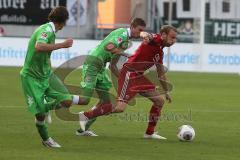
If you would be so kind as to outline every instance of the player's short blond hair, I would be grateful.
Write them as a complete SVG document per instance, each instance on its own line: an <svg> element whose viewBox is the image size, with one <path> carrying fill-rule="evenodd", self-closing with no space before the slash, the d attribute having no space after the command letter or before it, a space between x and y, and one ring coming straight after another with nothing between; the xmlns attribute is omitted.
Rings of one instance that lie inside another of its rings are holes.
<svg viewBox="0 0 240 160"><path fill-rule="evenodd" d="M166 33L167 34L172 30L176 32L177 32L177 29L174 27L170 25L163 25L160 30L160 33Z"/></svg>

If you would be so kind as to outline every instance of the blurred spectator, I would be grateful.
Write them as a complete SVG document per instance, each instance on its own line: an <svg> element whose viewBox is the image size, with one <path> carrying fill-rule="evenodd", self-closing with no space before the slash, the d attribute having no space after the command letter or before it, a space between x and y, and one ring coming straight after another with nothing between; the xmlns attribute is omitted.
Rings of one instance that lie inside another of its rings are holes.
<svg viewBox="0 0 240 160"><path fill-rule="evenodd" d="M179 27L181 28L178 28L178 29L180 33L180 34L184 34L191 35L194 33L193 26L192 22L189 20L187 20L187 22L186 20L182 26Z"/></svg>
<svg viewBox="0 0 240 160"><path fill-rule="evenodd" d="M4 34L4 28L0 26L0 36L4 36L5 32Z"/></svg>

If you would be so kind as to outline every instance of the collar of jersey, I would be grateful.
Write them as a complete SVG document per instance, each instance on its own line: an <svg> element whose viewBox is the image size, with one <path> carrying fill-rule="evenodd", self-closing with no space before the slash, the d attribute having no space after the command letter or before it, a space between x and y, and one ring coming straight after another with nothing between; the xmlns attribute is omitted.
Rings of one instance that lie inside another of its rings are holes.
<svg viewBox="0 0 240 160"><path fill-rule="evenodd" d="M56 33L56 31L55 26L53 22L49 22L50 25L54 33Z"/></svg>
<svg viewBox="0 0 240 160"><path fill-rule="evenodd" d="M129 28L127 28L128 34L129 39L131 36L131 29Z"/></svg>

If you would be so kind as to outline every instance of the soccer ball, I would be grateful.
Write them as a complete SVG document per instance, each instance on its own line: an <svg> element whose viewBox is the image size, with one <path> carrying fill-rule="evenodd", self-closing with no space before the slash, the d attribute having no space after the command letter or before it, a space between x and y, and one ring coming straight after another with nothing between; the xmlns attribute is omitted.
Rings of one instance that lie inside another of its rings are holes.
<svg viewBox="0 0 240 160"><path fill-rule="evenodd" d="M193 140L195 136L195 132L193 128L191 127L193 126L187 125L183 125L179 127L178 130L177 136L180 141L191 141Z"/></svg>

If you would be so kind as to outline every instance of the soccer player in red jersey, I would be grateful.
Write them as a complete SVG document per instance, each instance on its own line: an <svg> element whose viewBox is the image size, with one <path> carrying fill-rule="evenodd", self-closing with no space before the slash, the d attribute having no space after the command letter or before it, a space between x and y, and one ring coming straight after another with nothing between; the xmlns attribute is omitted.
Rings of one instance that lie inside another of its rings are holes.
<svg viewBox="0 0 240 160"><path fill-rule="evenodd" d="M116 106L114 108L113 104L105 104L96 108L96 109L80 113L80 127L85 131L85 126L88 120L99 116L111 113L119 113L124 111L127 106L128 101L130 100L138 93L143 96L146 97L153 102L153 104L150 111L148 127L144 135L144 138L161 139L167 139L159 135L155 132L155 128L165 101L171 102L172 101L171 97L168 92L167 84L163 82L167 80L164 69L163 62L163 48L172 46L176 42L177 32L176 28L168 25L164 25L161 29L159 34L150 34L146 32L142 32L141 34L148 34L145 39L134 53L123 66L118 81L118 97ZM157 70L159 80L162 87L164 91L164 95L159 92L154 84L143 75L145 71L152 67L154 64Z"/></svg>

